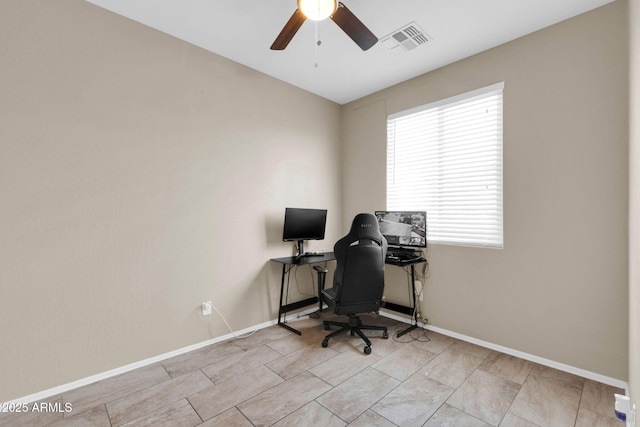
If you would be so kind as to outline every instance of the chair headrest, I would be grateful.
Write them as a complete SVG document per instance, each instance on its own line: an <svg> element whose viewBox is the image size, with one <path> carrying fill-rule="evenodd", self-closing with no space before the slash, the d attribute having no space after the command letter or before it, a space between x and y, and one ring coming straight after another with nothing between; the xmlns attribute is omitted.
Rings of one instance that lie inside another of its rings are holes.
<svg viewBox="0 0 640 427"><path fill-rule="evenodd" d="M350 237L361 238L371 238L380 239L382 236L380 232L378 222L376 216L370 213L360 213L354 217L349 234Z"/></svg>

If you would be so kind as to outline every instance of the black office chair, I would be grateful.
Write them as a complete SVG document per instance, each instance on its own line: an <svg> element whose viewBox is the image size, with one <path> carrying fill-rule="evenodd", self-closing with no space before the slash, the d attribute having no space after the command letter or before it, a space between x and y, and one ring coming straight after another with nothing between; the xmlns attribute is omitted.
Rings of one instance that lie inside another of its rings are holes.
<svg viewBox="0 0 640 427"><path fill-rule="evenodd" d="M351 335L357 334L366 343L364 354L371 354L371 342L361 330L378 330L383 331L383 338L388 338L387 328L382 326L364 325L357 314L379 311L384 288L384 271L387 242L380 232L376 217L372 214L366 213L360 213L354 218L349 234L338 241L333 248L337 263L333 281L333 287L329 289L323 289L327 270L319 266L314 267L318 272L318 282L322 298L332 310L336 314L348 316L348 323L326 320L322 323L327 331L332 326L338 326L342 328L326 336L322 342L322 347L328 347L329 339L343 332L350 331Z"/></svg>

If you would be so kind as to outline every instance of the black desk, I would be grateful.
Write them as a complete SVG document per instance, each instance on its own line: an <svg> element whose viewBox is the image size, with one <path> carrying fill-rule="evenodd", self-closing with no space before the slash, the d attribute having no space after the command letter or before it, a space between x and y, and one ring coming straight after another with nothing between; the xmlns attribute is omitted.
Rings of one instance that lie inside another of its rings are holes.
<svg viewBox="0 0 640 427"><path fill-rule="evenodd" d="M400 337L409 332L410 332L418 327L418 316L416 308L415 276L415 265L428 262L423 258L409 262L404 262L386 259L384 264L393 265L401 267L410 266L411 282L412 286L411 307L405 306L398 304L383 301L381 306L384 308L412 316L415 323L408 328L402 331L399 331L396 336Z"/></svg>
<svg viewBox="0 0 640 427"><path fill-rule="evenodd" d="M312 304L319 303L319 309L322 309L322 301L316 296L292 303L283 305L283 300L285 293L284 285L285 283L285 278L293 268L297 266L308 265L335 260L334 252L325 252L312 256L274 258L270 260L282 264L282 272L278 320L277 324L301 336L301 332L289 326L283 322L283 314L286 319L286 313L291 310L295 310ZM286 293L288 296L289 288L289 282L287 279L287 286ZM317 294L320 294L321 289L318 289ZM318 282L318 287L321 285Z"/></svg>

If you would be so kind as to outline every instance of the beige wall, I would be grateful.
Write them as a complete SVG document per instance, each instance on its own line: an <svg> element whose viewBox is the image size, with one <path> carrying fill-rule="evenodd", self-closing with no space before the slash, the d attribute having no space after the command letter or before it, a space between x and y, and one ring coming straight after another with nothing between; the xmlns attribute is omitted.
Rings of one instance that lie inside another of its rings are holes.
<svg viewBox="0 0 640 427"><path fill-rule="evenodd" d="M280 269L267 259L291 254L292 244L280 242L284 206L329 208L327 241L337 240L340 229L340 174L333 173L339 150L340 106L111 13L80 0L4 0L0 17L0 314L2 328L0 401L18 398L226 334L226 325L216 314L202 318L199 303L210 298L236 331L276 319Z"/></svg>
<svg viewBox="0 0 640 427"><path fill-rule="evenodd" d="M630 286L629 299L630 303L629 326L629 375L631 398L640 407L640 251L640 0L629 0L629 25L630 41L629 45L630 59L630 179L630 252L629 256L630 264Z"/></svg>
<svg viewBox="0 0 640 427"><path fill-rule="evenodd" d="M219 316L201 317L198 304L211 298L236 331L276 318L280 269L265 260L288 253L292 246L279 241L284 206L326 207L330 211L327 239L310 247L319 250L338 237L354 213L384 208L385 115L499 81L505 80L505 250L433 246L428 251L432 271L422 309L436 326L620 379L627 380L626 238L627 150L625 2L616 3L358 101L339 109L337 105L78 0L5 0L0 18L0 242L0 319L4 325L0 355L2 370L0 401L17 398L226 334L228 330ZM638 391L638 328L631 326L631 388ZM344 154L342 174L334 166ZM394 298L402 298L406 289L401 285ZM637 276L630 288L638 294Z"/></svg>
<svg viewBox="0 0 640 427"><path fill-rule="evenodd" d="M386 115L504 80L504 250L432 245L427 253L431 268L422 309L434 326L624 381L628 379L627 239L628 143L626 2L619 1L478 55L424 75L343 106L344 162L343 212L345 220L358 211L384 208L385 128ZM406 297L406 278L390 269L388 282L399 281L396 298ZM363 151L369 153L369 161L360 161ZM428 49L410 54L428 55Z"/></svg>

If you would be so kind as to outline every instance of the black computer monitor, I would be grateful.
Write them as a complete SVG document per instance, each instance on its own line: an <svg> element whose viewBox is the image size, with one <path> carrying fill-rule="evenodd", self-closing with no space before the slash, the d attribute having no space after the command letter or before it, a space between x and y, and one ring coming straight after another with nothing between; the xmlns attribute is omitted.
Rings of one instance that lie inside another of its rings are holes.
<svg viewBox="0 0 640 427"><path fill-rule="evenodd" d="M388 244L392 246L416 248L427 248L427 242L426 234L427 232L426 211L376 211L375 214L377 218L381 233L387 240Z"/></svg>
<svg viewBox="0 0 640 427"><path fill-rule="evenodd" d="M325 235L327 209L289 208L285 208L285 212L283 232L283 241L293 241L297 242L297 255L302 256L305 254L304 249L304 241L309 240L323 240Z"/></svg>

